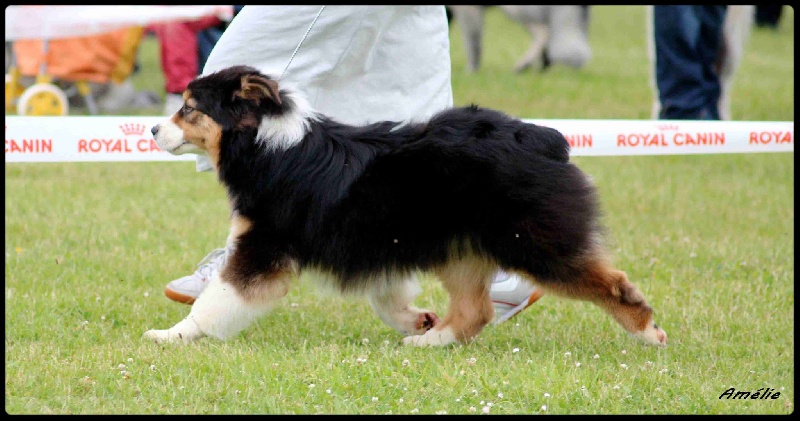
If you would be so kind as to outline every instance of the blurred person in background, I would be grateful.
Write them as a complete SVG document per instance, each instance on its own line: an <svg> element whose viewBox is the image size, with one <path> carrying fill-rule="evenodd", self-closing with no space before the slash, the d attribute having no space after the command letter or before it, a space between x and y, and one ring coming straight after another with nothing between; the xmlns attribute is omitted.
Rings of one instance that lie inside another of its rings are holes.
<svg viewBox="0 0 800 421"><path fill-rule="evenodd" d="M274 77L280 86L291 85L302 91L314 109L346 124L362 124L384 120L399 121L421 120L453 105L448 27L445 6L245 6L238 14L213 48L202 73L206 75L234 65L248 65ZM175 301L191 304L207 286L214 273L220 271L236 240L229 237L225 247L213 251L201 261L194 273L169 282L165 289L165 295ZM531 304L541 296L539 290L515 276L499 271L490 293L495 305L497 322L506 320ZM207 157L200 155L197 161L197 171L211 171L212 167ZM176 103L171 110L176 111L183 105Z"/></svg>
<svg viewBox="0 0 800 421"><path fill-rule="evenodd" d="M755 24L760 27L765 27L773 29L777 29L779 24L782 13L783 5L756 5Z"/></svg>
<svg viewBox="0 0 800 421"><path fill-rule="evenodd" d="M652 10L652 26L654 42L655 80L657 99L654 109L659 119L710 120L721 120L719 104L722 93L722 85L720 79L723 42L723 27L728 6L722 5L655 5Z"/></svg>
<svg viewBox="0 0 800 421"><path fill-rule="evenodd" d="M151 24L147 28L154 33L159 40L160 50L160 61L165 80L165 88L166 92L164 110L165 115L170 115L183 104L182 94L188 84L200 74L212 49L225 30L226 24L214 16L208 16L196 20ZM234 16L240 9L244 6L234 6Z"/></svg>

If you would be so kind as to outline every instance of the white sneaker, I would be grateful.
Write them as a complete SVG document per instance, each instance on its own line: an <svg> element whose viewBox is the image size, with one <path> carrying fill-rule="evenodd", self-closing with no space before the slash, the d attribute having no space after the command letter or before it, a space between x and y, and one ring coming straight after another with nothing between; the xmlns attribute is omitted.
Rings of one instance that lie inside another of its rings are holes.
<svg viewBox="0 0 800 421"><path fill-rule="evenodd" d="M490 289L490 294L495 310L495 319L494 324L499 324L511 318L538 300L543 295L540 289L522 280L519 276L510 274L501 270L496 275Z"/></svg>
<svg viewBox="0 0 800 421"><path fill-rule="evenodd" d="M199 263L197 269L193 274L179 278L168 283L165 289L165 295L170 299L182 303L189 304L193 304L195 300L206 287L214 274L218 272L222 267L227 257L227 249L221 248L212 251Z"/></svg>

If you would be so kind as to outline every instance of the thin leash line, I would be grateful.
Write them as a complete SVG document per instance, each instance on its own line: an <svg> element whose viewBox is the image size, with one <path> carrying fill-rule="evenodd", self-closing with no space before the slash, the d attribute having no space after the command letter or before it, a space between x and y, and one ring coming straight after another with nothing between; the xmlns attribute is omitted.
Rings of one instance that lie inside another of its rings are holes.
<svg viewBox="0 0 800 421"><path fill-rule="evenodd" d="M326 6L324 4L320 9L307 30L303 37L298 44L291 56L290 59L277 81L280 81L283 76L288 69L300 47L310 32L310 31Z"/></svg>

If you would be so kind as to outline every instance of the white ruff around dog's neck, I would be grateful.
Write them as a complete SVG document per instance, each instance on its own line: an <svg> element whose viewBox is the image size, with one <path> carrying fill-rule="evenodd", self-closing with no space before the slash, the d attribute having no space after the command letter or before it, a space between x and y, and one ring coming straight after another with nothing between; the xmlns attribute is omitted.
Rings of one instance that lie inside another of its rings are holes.
<svg viewBox="0 0 800 421"><path fill-rule="evenodd" d="M310 123L320 118L319 114L312 109L308 101L301 95L289 90L281 90L281 96L282 100L291 104L290 110L279 116L263 116L257 134L257 140L262 143L268 150L287 149L299 143L306 135L310 129Z"/></svg>

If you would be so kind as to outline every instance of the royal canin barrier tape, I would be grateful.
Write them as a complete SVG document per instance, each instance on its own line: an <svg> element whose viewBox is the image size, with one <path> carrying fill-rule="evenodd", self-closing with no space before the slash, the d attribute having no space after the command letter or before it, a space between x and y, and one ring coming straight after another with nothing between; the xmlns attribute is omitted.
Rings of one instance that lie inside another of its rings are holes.
<svg viewBox="0 0 800 421"><path fill-rule="evenodd" d="M605 120L525 119L524 121L557 129L564 134L571 146L571 156L669 155L768 152L793 152L794 138L794 122L704 121L661 120ZM153 139L150 129L167 117L155 116L77 116L55 117L31 116L6 116L5 129L5 163L24 162L101 162L126 161L194 161L194 155L175 156L160 150Z"/></svg>

